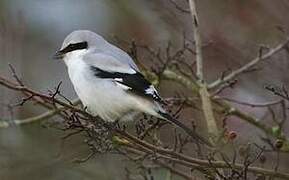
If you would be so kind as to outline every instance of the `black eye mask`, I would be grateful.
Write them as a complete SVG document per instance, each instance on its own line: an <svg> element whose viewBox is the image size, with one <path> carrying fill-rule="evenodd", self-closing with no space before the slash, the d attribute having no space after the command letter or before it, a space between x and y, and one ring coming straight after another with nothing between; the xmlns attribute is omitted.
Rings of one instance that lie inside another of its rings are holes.
<svg viewBox="0 0 289 180"><path fill-rule="evenodd" d="M59 51L60 53L65 54L72 51L76 50L87 49L88 45L88 44L85 40L84 42L74 43L75 44L70 44L63 49Z"/></svg>

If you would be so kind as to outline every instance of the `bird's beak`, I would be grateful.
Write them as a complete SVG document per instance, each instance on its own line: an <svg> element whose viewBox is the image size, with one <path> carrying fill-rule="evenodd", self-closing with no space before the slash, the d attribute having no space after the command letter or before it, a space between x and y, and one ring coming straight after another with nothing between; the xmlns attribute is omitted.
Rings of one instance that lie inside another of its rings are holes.
<svg viewBox="0 0 289 180"><path fill-rule="evenodd" d="M53 59L62 59L64 57L64 53L60 50L61 51L57 51L53 56Z"/></svg>

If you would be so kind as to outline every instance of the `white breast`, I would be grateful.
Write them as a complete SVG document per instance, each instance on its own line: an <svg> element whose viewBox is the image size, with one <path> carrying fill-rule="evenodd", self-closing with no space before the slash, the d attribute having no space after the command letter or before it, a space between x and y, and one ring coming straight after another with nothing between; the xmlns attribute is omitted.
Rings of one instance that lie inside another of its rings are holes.
<svg viewBox="0 0 289 180"><path fill-rule="evenodd" d="M68 69L69 76L73 84L75 90L77 94L82 102L84 106L86 106L88 111L94 115L97 115L107 121L114 121L120 119L124 117L130 116L131 113L135 114L135 110L138 109L136 105L136 97L130 95L121 88L114 82L109 79L100 79L96 77L90 69L89 65L82 61L81 57L77 56L70 56L69 59L65 58Z"/></svg>

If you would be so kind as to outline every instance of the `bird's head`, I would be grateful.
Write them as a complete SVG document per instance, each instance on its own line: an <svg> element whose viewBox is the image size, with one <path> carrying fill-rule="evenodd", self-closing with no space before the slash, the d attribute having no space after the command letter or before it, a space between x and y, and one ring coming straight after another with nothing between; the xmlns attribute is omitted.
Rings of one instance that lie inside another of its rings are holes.
<svg viewBox="0 0 289 180"><path fill-rule="evenodd" d="M78 31L74 31L67 36L64 41L61 48L53 55L54 59L63 59L66 55L79 52L79 53L93 49L94 49L103 44L105 44L105 40L102 37L91 31L85 30L76 30Z"/></svg>

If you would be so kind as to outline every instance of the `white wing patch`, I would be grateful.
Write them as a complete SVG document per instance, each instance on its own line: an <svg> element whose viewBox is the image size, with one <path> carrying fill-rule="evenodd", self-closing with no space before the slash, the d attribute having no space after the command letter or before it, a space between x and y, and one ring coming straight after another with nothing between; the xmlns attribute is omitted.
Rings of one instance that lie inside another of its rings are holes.
<svg viewBox="0 0 289 180"><path fill-rule="evenodd" d="M132 88L127 86L123 84L122 85L123 79L121 78L114 78L115 81L117 86L123 89L124 90L131 90Z"/></svg>
<svg viewBox="0 0 289 180"><path fill-rule="evenodd" d="M132 88L120 83L116 81L116 85L124 90L131 90Z"/></svg>
<svg viewBox="0 0 289 180"><path fill-rule="evenodd" d="M121 89L125 91L130 91L137 94L138 95L142 96L149 97L159 102L163 102L156 89L146 80L144 78L140 73L136 74L131 74L133 75L118 73L119 72L113 73L107 72L100 70L97 69L97 73L96 76L104 78L111 79L115 84L117 86Z"/></svg>
<svg viewBox="0 0 289 180"><path fill-rule="evenodd" d="M145 90L145 93L149 95L151 95L155 98L159 97L157 90L155 89L153 85L149 85L151 86Z"/></svg>
<svg viewBox="0 0 289 180"><path fill-rule="evenodd" d="M123 82L123 79L121 78L114 78L115 81L119 82Z"/></svg>

